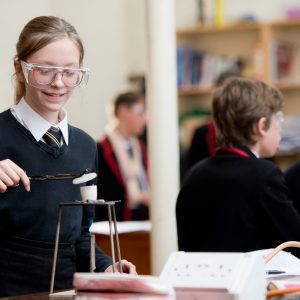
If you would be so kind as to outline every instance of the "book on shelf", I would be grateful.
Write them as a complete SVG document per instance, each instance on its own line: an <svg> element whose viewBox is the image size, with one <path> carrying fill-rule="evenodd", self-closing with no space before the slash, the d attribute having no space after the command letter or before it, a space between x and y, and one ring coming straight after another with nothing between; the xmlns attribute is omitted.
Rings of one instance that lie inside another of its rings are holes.
<svg viewBox="0 0 300 300"><path fill-rule="evenodd" d="M294 59L294 47L292 43L286 42L273 41L270 45L270 62L271 78L273 82L284 81L293 81L292 71L292 67Z"/></svg>
<svg viewBox="0 0 300 300"><path fill-rule="evenodd" d="M177 47L177 83L179 87L184 86L190 86L198 84L200 80L201 76L202 62L203 58L203 54L189 47Z"/></svg>
<svg viewBox="0 0 300 300"><path fill-rule="evenodd" d="M178 87L209 87L214 85L218 77L221 73L225 71L239 69L239 65L242 59L234 56L223 56L197 50L187 46L177 46L177 83Z"/></svg>

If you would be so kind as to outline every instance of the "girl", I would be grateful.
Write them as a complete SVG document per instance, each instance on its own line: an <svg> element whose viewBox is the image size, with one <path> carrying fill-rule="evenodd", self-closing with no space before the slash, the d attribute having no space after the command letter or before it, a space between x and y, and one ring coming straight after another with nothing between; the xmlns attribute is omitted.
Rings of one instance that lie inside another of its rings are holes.
<svg viewBox="0 0 300 300"><path fill-rule="evenodd" d="M49 174L53 175L64 173L77 174L87 169L97 172L97 147L92 138L83 131L68 124L66 111L62 108L71 95L75 87L86 84L88 80L89 70L82 67L84 52L82 43L74 27L61 18L41 16L29 21L23 29L17 43L14 63L16 74L16 97L14 106L0 114L0 136L2 141L0 149L0 297L49 290L51 274L56 224L59 202L80 200L80 190L78 185L74 185L71 180L56 180L30 181L28 174L41 175ZM89 206L65 207L62 218L55 288L66 289L72 287L72 279L74 271L89 271L89 230L92 214ZM96 271L112 271L112 260L99 249L96 249ZM123 259L122 263L123 271L135 274L135 266Z"/></svg>

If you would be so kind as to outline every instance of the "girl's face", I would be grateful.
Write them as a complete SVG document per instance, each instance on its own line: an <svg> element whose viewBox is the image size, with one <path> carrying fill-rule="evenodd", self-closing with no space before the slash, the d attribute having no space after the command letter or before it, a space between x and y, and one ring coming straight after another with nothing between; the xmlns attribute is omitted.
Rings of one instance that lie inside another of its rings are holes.
<svg viewBox="0 0 300 300"><path fill-rule="evenodd" d="M65 85L62 78L62 73L58 73L54 80L51 84L37 88L27 84L23 75L23 74L18 73L18 78L25 83L25 100L31 108L49 122L58 123L58 116L60 111L69 98L74 88L70 88ZM79 63L80 54L78 48L70 38L65 38L53 42L44 47L33 54L26 59L27 63L57 67L68 67L79 68L80 61Z"/></svg>

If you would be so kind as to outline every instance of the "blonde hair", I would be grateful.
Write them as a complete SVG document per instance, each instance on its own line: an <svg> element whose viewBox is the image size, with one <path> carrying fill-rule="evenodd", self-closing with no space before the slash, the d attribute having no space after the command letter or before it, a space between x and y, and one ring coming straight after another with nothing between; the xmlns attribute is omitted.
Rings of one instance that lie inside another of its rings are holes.
<svg viewBox="0 0 300 300"><path fill-rule="evenodd" d="M57 17L51 16L41 16L33 19L28 22L24 27L19 37L18 41L16 45L16 50L15 61L26 60L29 56L51 43L53 42L67 37L72 40L77 47L80 54L79 61L81 66L83 60L84 54L84 50L83 45L79 36L75 28L70 24L63 19ZM18 80L17 76L15 76L15 82L16 86L15 93L15 103L18 103L25 94L25 84Z"/></svg>

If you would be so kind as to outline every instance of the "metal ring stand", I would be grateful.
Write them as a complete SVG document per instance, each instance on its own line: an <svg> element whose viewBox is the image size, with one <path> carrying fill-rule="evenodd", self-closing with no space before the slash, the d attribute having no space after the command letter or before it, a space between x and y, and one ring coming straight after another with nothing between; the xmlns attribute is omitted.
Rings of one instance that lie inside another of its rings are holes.
<svg viewBox="0 0 300 300"><path fill-rule="evenodd" d="M115 208L115 204L121 201L110 201L106 202L103 200L94 200L91 202L76 201L74 202L61 202L59 205L59 209L56 230L55 244L53 261L51 279L50 290L50 294L53 294L55 278L58 250L59 239L61 222L62 212L64 206L85 206L98 205L107 206L108 212L108 217L110 238L112 258L113 264L112 263L113 272L116 272L115 265L116 261L115 256L115 251L114 242L116 242L118 261L120 274L122 271L121 254L117 226ZM93 272L96 266L95 259L95 235L91 233L90 244L90 271ZM114 233L112 232L114 227Z"/></svg>

